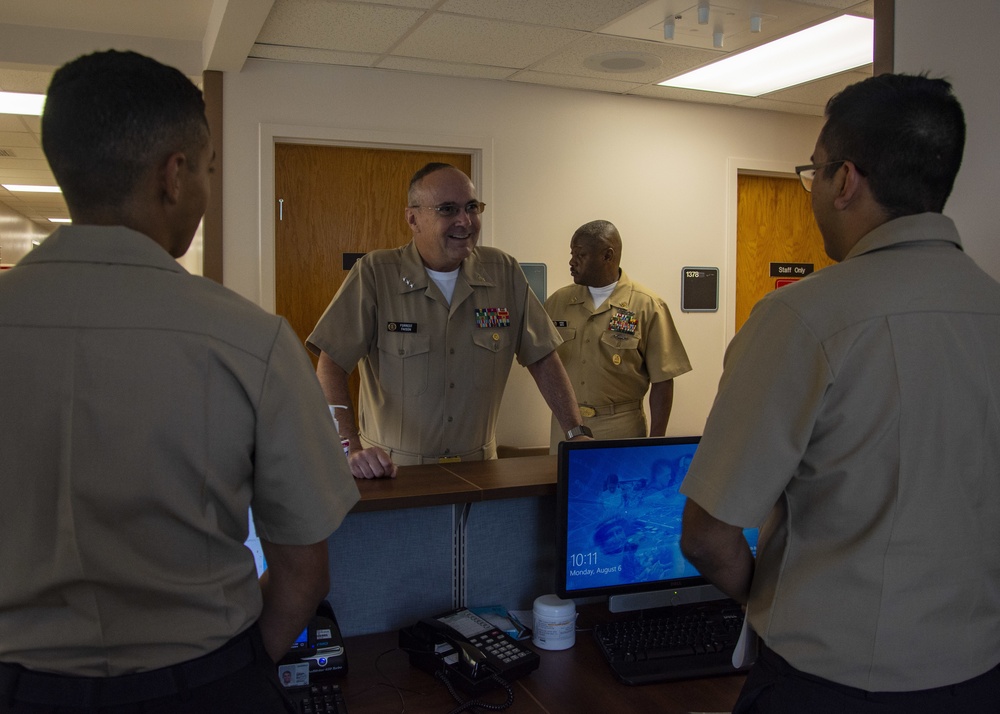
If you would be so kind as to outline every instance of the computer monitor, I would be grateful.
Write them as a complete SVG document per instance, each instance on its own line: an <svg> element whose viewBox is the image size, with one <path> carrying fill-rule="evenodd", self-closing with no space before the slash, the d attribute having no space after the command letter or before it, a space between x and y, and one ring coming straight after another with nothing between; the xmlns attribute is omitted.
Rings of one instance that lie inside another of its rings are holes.
<svg viewBox="0 0 1000 714"><path fill-rule="evenodd" d="M258 577L262 576L267 568L267 564L254 523L252 509L248 511L249 527L249 534L244 544L249 549L253 555ZM308 628L305 628L292 644L290 650L293 653L298 650L307 648L309 646L308 639Z"/></svg>
<svg viewBox="0 0 1000 714"><path fill-rule="evenodd" d="M558 457L557 516L558 556L556 592L563 598L608 596L610 610L618 612L725 598L680 552L681 520L686 497L678 492L701 437L654 437L631 439L561 442ZM745 534L752 550L756 554L757 529L746 529Z"/></svg>

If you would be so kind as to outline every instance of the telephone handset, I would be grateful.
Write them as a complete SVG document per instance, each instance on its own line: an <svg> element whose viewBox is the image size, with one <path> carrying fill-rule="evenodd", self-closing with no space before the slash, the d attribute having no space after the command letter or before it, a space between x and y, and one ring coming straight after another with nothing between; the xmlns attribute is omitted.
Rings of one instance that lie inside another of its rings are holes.
<svg viewBox="0 0 1000 714"><path fill-rule="evenodd" d="M507 681L527 674L538 668L540 661L538 654L523 644L514 640L494 625L466 609L459 609L426 619L399 631L399 647L409 652L411 664L433 673L442 671L452 683L467 693L476 694L498 686L494 674Z"/></svg>

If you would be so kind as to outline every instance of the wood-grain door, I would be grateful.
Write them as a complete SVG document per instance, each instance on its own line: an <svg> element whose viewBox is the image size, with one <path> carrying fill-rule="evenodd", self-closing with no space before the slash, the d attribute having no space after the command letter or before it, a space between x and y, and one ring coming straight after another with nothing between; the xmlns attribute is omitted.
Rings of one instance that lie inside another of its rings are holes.
<svg viewBox="0 0 1000 714"><path fill-rule="evenodd" d="M303 343L347 275L345 256L404 245L412 237L404 216L409 181L413 174L428 162L437 161L451 163L471 176L471 155L450 153L306 144L276 143L275 149L275 311L287 319ZM357 404L357 373L350 380L353 401Z"/></svg>
<svg viewBox="0 0 1000 714"><path fill-rule="evenodd" d="M818 270L834 263L825 253L821 235L813 217L809 196L803 189L798 179L747 174L738 175L736 290L735 329L740 329L758 300L776 287L776 278L770 274L770 263L800 263L811 264Z"/></svg>

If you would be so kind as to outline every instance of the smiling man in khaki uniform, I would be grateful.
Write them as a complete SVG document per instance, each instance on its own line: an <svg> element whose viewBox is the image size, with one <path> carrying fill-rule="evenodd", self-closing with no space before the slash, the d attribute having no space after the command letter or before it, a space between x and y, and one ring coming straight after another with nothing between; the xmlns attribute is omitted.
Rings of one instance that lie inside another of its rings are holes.
<svg viewBox="0 0 1000 714"><path fill-rule="evenodd" d="M575 284L560 289L548 298L545 307L564 340L557 350L573 385L584 421L597 438L620 438L664 435L672 407L674 378L692 369L666 304L648 289L631 281L620 268L622 241L617 228L609 221L597 220L581 226L571 238L570 271ZM554 422L549 449L554 453L563 437ZM650 422L648 432L643 402L647 389L650 393Z"/></svg>
<svg viewBox="0 0 1000 714"><path fill-rule="evenodd" d="M330 404L349 404L348 373L360 362L361 388L358 421L350 408L337 411L341 435L350 441L349 461L355 478L394 476L399 465L496 458L495 429L502 395L514 356L528 369L564 431L564 439L586 435L569 380L555 350L560 339L514 258L496 249L477 245L483 208L469 177L449 164L432 163L417 172L411 181L405 215L414 240L400 248L375 251L358 260L309 338L306 345L319 356L317 373Z"/></svg>

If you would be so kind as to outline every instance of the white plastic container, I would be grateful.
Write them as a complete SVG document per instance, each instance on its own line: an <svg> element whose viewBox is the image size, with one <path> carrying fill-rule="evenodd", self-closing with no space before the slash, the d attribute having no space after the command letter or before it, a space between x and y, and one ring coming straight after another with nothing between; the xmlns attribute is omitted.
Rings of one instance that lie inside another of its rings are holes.
<svg viewBox="0 0 1000 714"><path fill-rule="evenodd" d="M564 600L553 594L536 597L533 606L533 644L538 648L550 650L562 650L572 647L575 643L575 624L577 616L575 602L571 600Z"/></svg>

